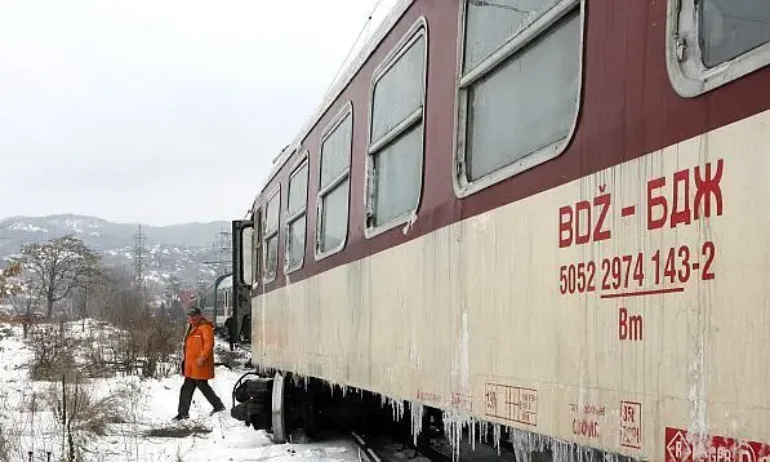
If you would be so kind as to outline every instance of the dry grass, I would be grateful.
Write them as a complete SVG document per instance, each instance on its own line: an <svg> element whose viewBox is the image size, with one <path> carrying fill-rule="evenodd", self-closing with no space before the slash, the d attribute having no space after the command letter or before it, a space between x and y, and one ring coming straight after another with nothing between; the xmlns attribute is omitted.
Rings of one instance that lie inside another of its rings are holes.
<svg viewBox="0 0 770 462"><path fill-rule="evenodd" d="M109 378L119 374L140 375L146 378L164 378L174 371L170 364L176 364L175 357L179 345L174 327L157 318L149 317L137 321L132 327L96 336L92 333L78 336L71 332L72 326L49 324L38 324L32 326L26 341L34 353L34 360L30 368L30 379L38 381L59 381L63 375L70 382L92 378Z"/></svg>
<svg viewBox="0 0 770 462"><path fill-rule="evenodd" d="M7 438L4 432L2 427L0 427L0 461L11 461L11 455L15 448L14 447L12 439Z"/></svg>
<svg viewBox="0 0 770 462"><path fill-rule="evenodd" d="M65 460L71 462L82 460L84 454L89 453L98 438L107 435L111 424L126 423L130 414L132 397L139 391L135 389L124 388L110 392L107 396L99 398L95 396L92 389L86 384L77 383L72 384L64 382L59 384L52 384L47 395L47 408L53 413L54 419L58 428L57 432L66 440L67 446Z"/></svg>
<svg viewBox="0 0 770 462"><path fill-rule="evenodd" d="M12 337L14 333L13 329L10 326L6 325L0 325L0 339L10 337Z"/></svg>
<svg viewBox="0 0 770 462"><path fill-rule="evenodd" d="M136 390L122 389L102 398L95 398L88 385L76 384L69 384L64 387L66 396L62 394L61 384L52 385L48 397L49 410L54 411L58 423L62 425L69 423L73 431L83 432L104 437L110 424L127 423L127 416L130 411L125 404L131 399L131 395ZM65 399L66 397L66 416L65 413Z"/></svg>
<svg viewBox="0 0 770 462"><path fill-rule="evenodd" d="M62 326L38 324L30 330L27 341L34 354L33 362L30 368L30 379L35 380L50 381L59 379L64 375L73 380L78 374L77 367L74 356L77 345L76 341L67 335Z"/></svg>
<svg viewBox="0 0 770 462"><path fill-rule="evenodd" d="M170 438L183 438L196 435L212 433L212 429L196 423L197 424L178 425L158 427L148 430L144 433L147 437Z"/></svg>

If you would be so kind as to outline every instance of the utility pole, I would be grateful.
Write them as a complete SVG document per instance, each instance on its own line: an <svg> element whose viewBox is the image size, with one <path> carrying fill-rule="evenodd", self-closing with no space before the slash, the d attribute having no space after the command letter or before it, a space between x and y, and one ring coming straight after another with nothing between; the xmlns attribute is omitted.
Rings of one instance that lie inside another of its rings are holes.
<svg viewBox="0 0 770 462"><path fill-rule="evenodd" d="M220 275L231 272L232 267L232 233L226 230L222 230L215 236L213 245L212 246L216 253L217 259L213 261L204 261L203 264L212 266L216 273Z"/></svg>
<svg viewBox="0 0 770 462"><path fill-rule="evenodd" d="M134 284L135 288L141 297L142 305L144 305L145 297L144 264L146 235L143 232L140 224L137 231L134 235L135 242L134 253L135 270L134 279Z"/></svg>
<svg viewBox="0 0 770 462"><path fill-rule="evenodd" d="M217 277L213 286L214 319L216 319L218 307L217 308L218 296L216 292L219 284L226 276L232 273L232 232L224 228L215 237L214 247L218 258L216 261L204 261L203 264L212 266L217 274Z"/></svg>
<svg viewBox="0 0 770 462"><path fill-rule="evenodd" d="M220 259L223 263L224 267L218 273L223 274L230 272L232 268L232 232L224 229L219 232L219 249Z"/></svg>

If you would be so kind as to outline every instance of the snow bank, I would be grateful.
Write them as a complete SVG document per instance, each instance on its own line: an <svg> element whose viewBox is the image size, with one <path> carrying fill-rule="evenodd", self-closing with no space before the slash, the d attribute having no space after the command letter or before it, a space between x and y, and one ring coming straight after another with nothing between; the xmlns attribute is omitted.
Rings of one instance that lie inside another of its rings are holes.
<svg viewBox="0 0 770 462"><path fill-rule="evenodd" d="M228 407L227 411L209 417L210 405L197 390L190 411L191 420L181 425L170 420L176 413L179 389L184 379L178 374L158 381L131 376L94 379L83 385L95 401L120 397L123 410L120 414L120 422L110 423L103 435L90 435L86 457L88 461L135 462L143 461L230 462L262 460L281 461L358 461L357 449L350 441L334 441L315 444L294 445L290 444L274 445L264 431L257 431L230 417L232 386L245 370L218 367L212 386ZM46 452L52 452L51 460L57 460L67 446L63 430L48 402L51 395L61 391L61 383L39 382L29 380L29 369L34 357L33 351L23 340L20 326L0 325L0 437L5 439L9 461L27 462L31 450L36 461L46 461ZM102 323L88 321L84 330L79 322L68 326L72 335L86 337L88 332L98 333L87 338L108 338L117 331ZM193 435L181 437L147 437L162 429L196 429Z"/></svg>

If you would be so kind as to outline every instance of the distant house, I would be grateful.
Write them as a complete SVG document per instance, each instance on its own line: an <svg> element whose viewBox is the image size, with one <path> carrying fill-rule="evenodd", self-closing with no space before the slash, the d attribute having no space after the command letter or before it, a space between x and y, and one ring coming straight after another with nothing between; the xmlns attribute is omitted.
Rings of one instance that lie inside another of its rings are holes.
<svg viewBox="0 0 770 462"><path fill-rule="evenodd" d="M196 302L197 295L195 289L185 290L180 292L179 297L182 306L185 311L189 310L192 305Z"/></svg>

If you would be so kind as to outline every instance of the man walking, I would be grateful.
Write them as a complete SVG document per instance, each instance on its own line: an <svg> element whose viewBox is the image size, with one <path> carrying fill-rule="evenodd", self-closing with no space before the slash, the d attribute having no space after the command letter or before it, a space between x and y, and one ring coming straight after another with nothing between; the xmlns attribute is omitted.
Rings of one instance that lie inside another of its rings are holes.
<svg viewBox="0 0 770 462"><path fill-rule="evenodd" d="M227 332L230 350L230 351L234 351L235 344L237 343L237 330L235 324L235 319L231 314L226 320L224 324Z"/></svg>
<svg viewBox="0 0 770 462"><path fill-rule="evenodd" d="M173 420L180 420L189 418L189 410L194 392L197 387L213 407L212 415L225 409L224 405L207 381L214 378L214 334L213 323L207 319L203 317L199 308L194 307L188 313L188 325L184 343L182 370L185 379L180 391L178 413Z"/></svg>

